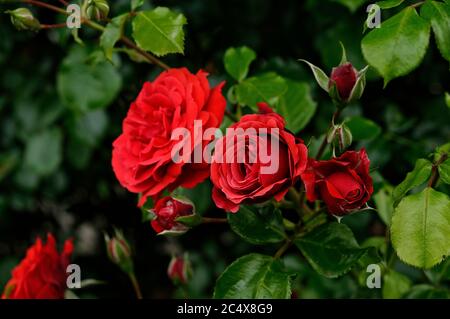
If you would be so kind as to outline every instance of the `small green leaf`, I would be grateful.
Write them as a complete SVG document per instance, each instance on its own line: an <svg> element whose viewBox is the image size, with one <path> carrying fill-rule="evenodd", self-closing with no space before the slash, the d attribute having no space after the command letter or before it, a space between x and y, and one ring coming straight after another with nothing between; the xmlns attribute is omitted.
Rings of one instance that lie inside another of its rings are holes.
<svg viewBox="0 0 450 319"><path fill-rule="evenodd" d="M382 295L384 299L399 299L409 291L412 285L412 283L410 279L404 275L395 271L391 270L383 276Z"/></svg>
<svg viewBox="0 0 450 319"><path fill-rule="evenodd" d="M381 9L390 9L398 6L404 2L404 0L386 0L384 1L380 1L376 3Z"/></svg>
<svg viewBox="0 0 450 319"><path fill-rule="evenodd" d="M377 193L373 195L373 199L375 203L377 210L378 214L383 221L387 226L390 226L393 210L393 201L392 196L393 186L386 185L377 192Z"/></svg>
<svg viewBox="0 0 450 319"><path fill-rule="evenodd" d="M370 140L376 138L381 132L381 127L374 122L366 118L358 116L354 116L349 120L345 122L345 123L350 130L352 134L354 140Z"/></svg>
<svg viewBox="0 0 450 319"><path fill-rule="evenodd" d="M283 266L279 260L269 256L254 253L241 257L228 266L218 279L215 287L214 294L215 299L274 299L290 299L291 293L289 275L283 271Z"/></svg>
<svg viewBox="0 0 450 319"><path fill-rule="evenodd" d="M409 6L394 16L383 22L380 28L375 28L364 37L361 44L363 54L369 65L375 68L383 77L385 86L393 79L407 74L417 67L420 63L425 55L429 43L430 27L429 23L418 15L414 8Z"/></svg>
<svg viewBox="0 0 450 319"><path fill-rule="evenodd" d="M366 73L369 68L369 66L367 66L358 72L358 77L356 82L351 92L347 103L351 103L352 102L360 99L364 91L366 84Z"/></svg>
<svg viewBox="0 0 450 319"><path fill-rule="evenodd" d="M321 88L327 92L329 92L329 84L330 80L328 76L325 73L325 72L318 67L307 61L302 59L298 60L301 61L307 64L310 68L317 82Z"/></svg>
<svg viewBox="0 0 450 319"><path fill-rule="evenodd" d="M225 52L224 59L224 65L226 70L233 78L239 82L246 78L248 73L251 62L256 59L256 53L251 49L245 46L237 48L230 48Z"/></svg>
<svg viewBox="0 0 450 319"><path fill-rule="evenodd" d="M256 103L260 102L266 102L273 107L278 102L280 97L287 91L287 85L285 80L280 76L272 72L270 72L265 74L248 78L236 85L235 92L238 102L243 106L248 106L257 111Z"/></svg>
<svg viewBox="0 0 450 319"><path fill-rule="evenodd" d="M334 278L344 274L349 271L354 264L368 251L368 248L361 248L358 244L352 232L348 226L339 223L333 222L321 226L294 241L295 245L299 248L312 267L319 273L325 277Z"/></svg>
<svg viewBox="0 0 450 319"><path fill-rule="evenodd" d="M188 22L183 14L174 12L165 7L158 7L152 10L139 12L132 22L133 32L133 37L140 48L149 51L158 56L165 55L169 53L184 53L184 35L183 26Z"/></svg>
<svg viewBox="0 0 450 319"><path fill-rule="evenodd" d="M286 122L286 127L293 132L296 133L301 130L309 123L317 109L317 103L312 98L310 87L308 83L304 82L298 82L290 80L285 80L288 88L286 92L281 96L279 104L277 106L277 112L285 118Z"/></svg>
<svg viewBox="0 0 450 319"><path fill-rule="evenodd" d="M139 8L144 4L144 0L131 0L131 10L134 11Z"/></svg>
<svg viewBox="0 0 450 319"><path fill-rule="evenodd" d="M447 107L449 107L450 109L450 93L447 93L446 91L445 96L445 100Z"/></svg>
<svg viewBox="0 0 450 319"><path fill-rule="evenodd" d="M28 141L26 146L24 158L24 164L40 176L47 176L54 172L60 164L62 159L62 135L60 129L56 128L52 128L31 137Z"/></svg>
<svg viewBox="0 0 450 319"><path fill-rule="evenodd" d="M446 60L450 61L450 5L441 2L433 1L427 1L421 6L421 10L420 12L421 16L430 22L434 33L437 45L441 54Z"/></svg>
<svg viewBox="0 0 450 319"><path fill-rule="evenodd" d="M393 192L394 207L397 206L401 199L406 195L408 191L426 182L431 175L432 166L431 162L425 159L418 159L413 170L407 174L406 178L398 185L395 188Z"/></svg>
<svg viewBox="0 0 450 319"><path fill-rule="evenodd" d="M283 223L280 212L274 211L272 206L260 208L253 206L248 206L242 205L237 213L231 213L227 214L228 219L231 229L245 240L253 244L264 244L280 242L286 238L283 227Z"/></svg>
<svg viewBox="0 0 450 319"><path fill-rule="evenodd" d="M106 26L100 38L100 46L102 47L106 57L112 62L113 49L117 41L119 40L123 33L123 28L126 21L128 17L128 14L123 14L116 17L111 20Z"/></svg>
<svg viewBox="0 0 450 319"><path fill-rule="evenodd" d="M122 84L122 79L115 67L106 61L94 64L90 64L88 60L89 56L86 48L77 46L72 48L69 54L63 61L58 72L57 81L58 92L62 102L69 108L74 111L81 113L97 109L105 108L113 101L119 92Z"/></svg>
<svg viewBox="0 0 450 319"><path fill-rule="evenodd" d="M450 159L448 159L442 163L438 166L438 170L440 179L445 183L450 185Z"/></svg>
<svg viewBox="0 0 450 319"><path fill-rule="evenodd" d="M405 197L395 209L392 220L391 233L392 243L400 259L406 263L416 267L428 269L441 262L444 258L450 254L450 198L445 194L439 192L427 186L422 192Z"/></svg>

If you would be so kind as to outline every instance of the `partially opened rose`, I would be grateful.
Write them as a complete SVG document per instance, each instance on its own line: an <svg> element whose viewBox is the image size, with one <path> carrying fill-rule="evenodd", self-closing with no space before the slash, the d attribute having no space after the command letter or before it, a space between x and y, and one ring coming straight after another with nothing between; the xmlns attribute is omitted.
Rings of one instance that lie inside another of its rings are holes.
<svg viewBox="0 0 450 319"><path fill-rule="evenodd" d="M225 136L217 141L211 167L211 179L213 186L212 198L217 206L231 212L237 212L241 203L258 203L274 198L279 201L283 198L289 188L300 178L300 174L305 170L307 162L307 149L303 142L285 130L285 121L281 116L269 110L267 105L260 105L260 109L265 114L252 114L243 116L240 121L232 125Z"/></svg>
<svg viewBox="0 0 450 319"><path fill-rule="evenodd" d="M176 221L176 218L186 216L192 215L194 211L193 205L187 202L184 202L178 199L173 198L169 196L167 196L160 199L156 202L155 207L151 211L155 217L151 222L152 227L158 234L164 231L181 232L185 232L188 228L184 225Z"/></svg>
<svg viewBox="0 0 450 319"><path fill-rule="evenodd" d="M71 240L66 241L62 253L58 253L54 237L49 233L45 245L39 237L35 244L27 250L26 256L12 272L12 277L6 285L3 293L2 298L11 299L63 299L66 288L66 283L67 275L66 271L73 249L73 245Z"/></svg>
<svg viewBox="0 0 450 319"><path fill-rule="evenodd" d="M301 175L305 185L308 200L313 201L317 199L323 200L327 206L329 213L335 215L340 216L345 215L359 209L369 200L373 190L372 180L369 173L370 162L364 148L358 152L354 151L347 151L339 157L328 160L318 161L310 158L308 169Z"/></svg>
<svg viewBox="0 0 450 319"><path fill-rule="evenodd" d="M209 176L209 164L201 162L196 164L184 162L175 163L170 156L172 150L179 140L171 139L173 131L178 128L185 128L194 135L194 121L200 119L203 129L219 127L223 118L226 102L221 93L223 83L211 89L207 79L207 73L200 71L194 75L185 68L171 69L162 73L152 82L146 82L136 100L132 104L123 123L123 132L115 141L113 145L112 164L115 174L122 186L135 193L143 193L138 205L143 206L148 196L157 197L165 189L172 190L179 186L190 188L198 184ZM202 145L206 147L207 141L203 141Z"/></svg>

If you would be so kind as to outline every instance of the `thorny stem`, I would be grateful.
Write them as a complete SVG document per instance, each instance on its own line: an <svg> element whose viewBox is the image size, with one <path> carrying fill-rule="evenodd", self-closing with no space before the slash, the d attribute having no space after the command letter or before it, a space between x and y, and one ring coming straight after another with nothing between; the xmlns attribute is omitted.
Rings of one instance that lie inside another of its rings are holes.
<svg viewBox="0 0 450 319"><path fill-rule="evenodd" d="M439 178L438 167L441 163L442 163L448 158L448 154L446 153L445 153L433 164L432 168L432 172L431 177L428 184L428 187L432 187L431 188L435 186Z"/></svg>
<svg viewBox="0 0 450 319"><path fill-rule="evenodd" d="M324 152L328 144L327 139L327 134L325 134L325 135L320 146L315 158L318 160L320 159ZM342 109L340 108L338 109L337 109L333 115L332 120L329 127L331 128L335 123L336 120L340 115L342 111Z"/></svg>
<svg viewBox="0 0 450 319"><path fill-rule="evenodd" d="M142 293L138 282L134 273L135 272L130 272L129 275L130 280L132 284L137 298L139 299L143 299Z"/></svg>
<svg viewBox="0 0 450 319"><path fill-rule="evenodd" d="M40 28L43 29L50 29L61 28L66 27L66 23L62 23L58 24L40 24Z"/></svg>
<svg viewBox="0 0 450 319"><path fill-rule="evenodd" d="M134 50L145 58L150 62L166 70L170 68L169 66L154 56L138 47L135 43L125 36L121 36L120 41L130 48ZM63 14L67 15L70 14L63 9L56 6L45 3L41 1L33 0L17 0L17 2L20 2L41 7ZM90 27L102 32L105 30L105 27L88 19L83 18L82 23ZM62 3L67 1L61 1Z"/></svg>

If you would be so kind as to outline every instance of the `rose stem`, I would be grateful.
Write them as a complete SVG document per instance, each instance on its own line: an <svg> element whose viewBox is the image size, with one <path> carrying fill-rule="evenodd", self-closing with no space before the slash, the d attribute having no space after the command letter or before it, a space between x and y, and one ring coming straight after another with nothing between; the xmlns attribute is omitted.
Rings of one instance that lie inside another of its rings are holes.
<svg viewBox="0 0 450 319"><path fill-rule="evenodd" d="M227 218L215 218L203 217L202 219L202 223L206 224L219 223L226 223L228 222Z"/></svg>
<svg viewBox="0 0 450 319"><path fill-rule="evenodd" d="M432 187L431 188L435 186L439 178L438 166L442 163L448 158L448 154L446 153L445 153L433 164L432 168L432 172L431 177L428 184L428 187Z"/></svg>
<svg viewBox="0 0 450 319"><path fill-rule="evenodd" d="M274 259L277 259L281 257L287 250L291 245L292 243L293 242L289 239L287 239L283 245L278 249L274 256Z"/></svg>
<svg viewBox="0 0 450 319"><path fill-rule="evenodd" d="M141 49L132 41L127 37L122 35L120 39L126 46L134 50L145 58L150 62L166 70L170 68L169 66L149 53ZM40 1L34 0L17 0L17 2L27 3L28 4L49 9L50 10L66 15L70 14L63 9ZM82 23L87 25L90 27L102 32L105 30L105 27L92 21L88 19L83 18Z"/></svg>
<svg viewBox="0 0 450 319"><path fill-rule="evenodd" d="M135 292L138 299L143 299L143 298L139 284L133 271L129 273L129 277L132 284Z"/></svg>
<svg viewBox="0 0 450 319"><path fill-rule="evenodd" d="M48 29L61 28L66 27L66 23L62 23L58 24L41 24L40 27L42 29Z"/></svg>
<svg viewBox="0 0 450 319"><path fill-rule="evenodd" d="M327 139L327 134L325 134L316 156L315 158L319 161L324 152L328 144ZM342 109L337 109L333 115L332 120L329 127L331 128L334 124L335 120L339 117L342 111Z"/></svg>

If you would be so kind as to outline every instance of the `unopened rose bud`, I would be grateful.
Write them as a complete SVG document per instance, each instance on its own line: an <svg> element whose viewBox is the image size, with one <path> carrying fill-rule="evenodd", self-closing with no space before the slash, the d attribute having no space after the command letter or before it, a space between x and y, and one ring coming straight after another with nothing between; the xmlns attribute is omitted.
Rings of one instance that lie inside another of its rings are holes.
<svg viewBox="0 0 450 319"><path fill-rule="evenodd" d="M357 80L358 74L357 70L353 67L351 63L347 62L337 67L333 68L331 73L329 85L330 89L334 85L336 85L337 90L339 94L340 99L344 101L348 100L350 96L352 90L355 85Z"/></svg>
<svg viewBox="0 0 450 319"><path fill-rule="evenodd" d="M115 235L111 238L105 234L105 240L107 249L107 253L109 258L112 262L116 264L126 273L132 273L133 267L132 255L130 246L123 235L119 230L115 230Z"/></svg>
<svg viewBox="0 0 450 319"><path fill-rule="evenodd" d="M182 284L186 284L190 278L192 274L192 269L187 253L183 256L177 256L172 258L169 264L167 272L168 276L172 281L176 285Z"/></svg>
<svg viewBox="0 0 450 319"><path fill-rule="evenodd" d="M89 19L93 20L97 20L99 21L104 19L108 16L110 8L108 2L105 0L89 0L87 5L86 14Z"/></svg>
<svg viewBox="0 0 450 319"><path fill-rule="evenodd" d="M189 229L186 223L181 223L176 219L182 218L186 218L189 216L195 217L194 207L192 203L185 199L171 197L167 196L157 201L154 208L149 211L154 214L154 218L151 222L152 228L159 234L183 234Z"/></svg>
<svg viewBox="0 0 450 319"><path fill-rule="evenodd" d="M18 8L18 9L6 11L4 12L9 14L11 19L12 24L19 30L23 30L38 31L41 27L41 26L39 22L33 15L29 9L25 8Z"/></svg>

